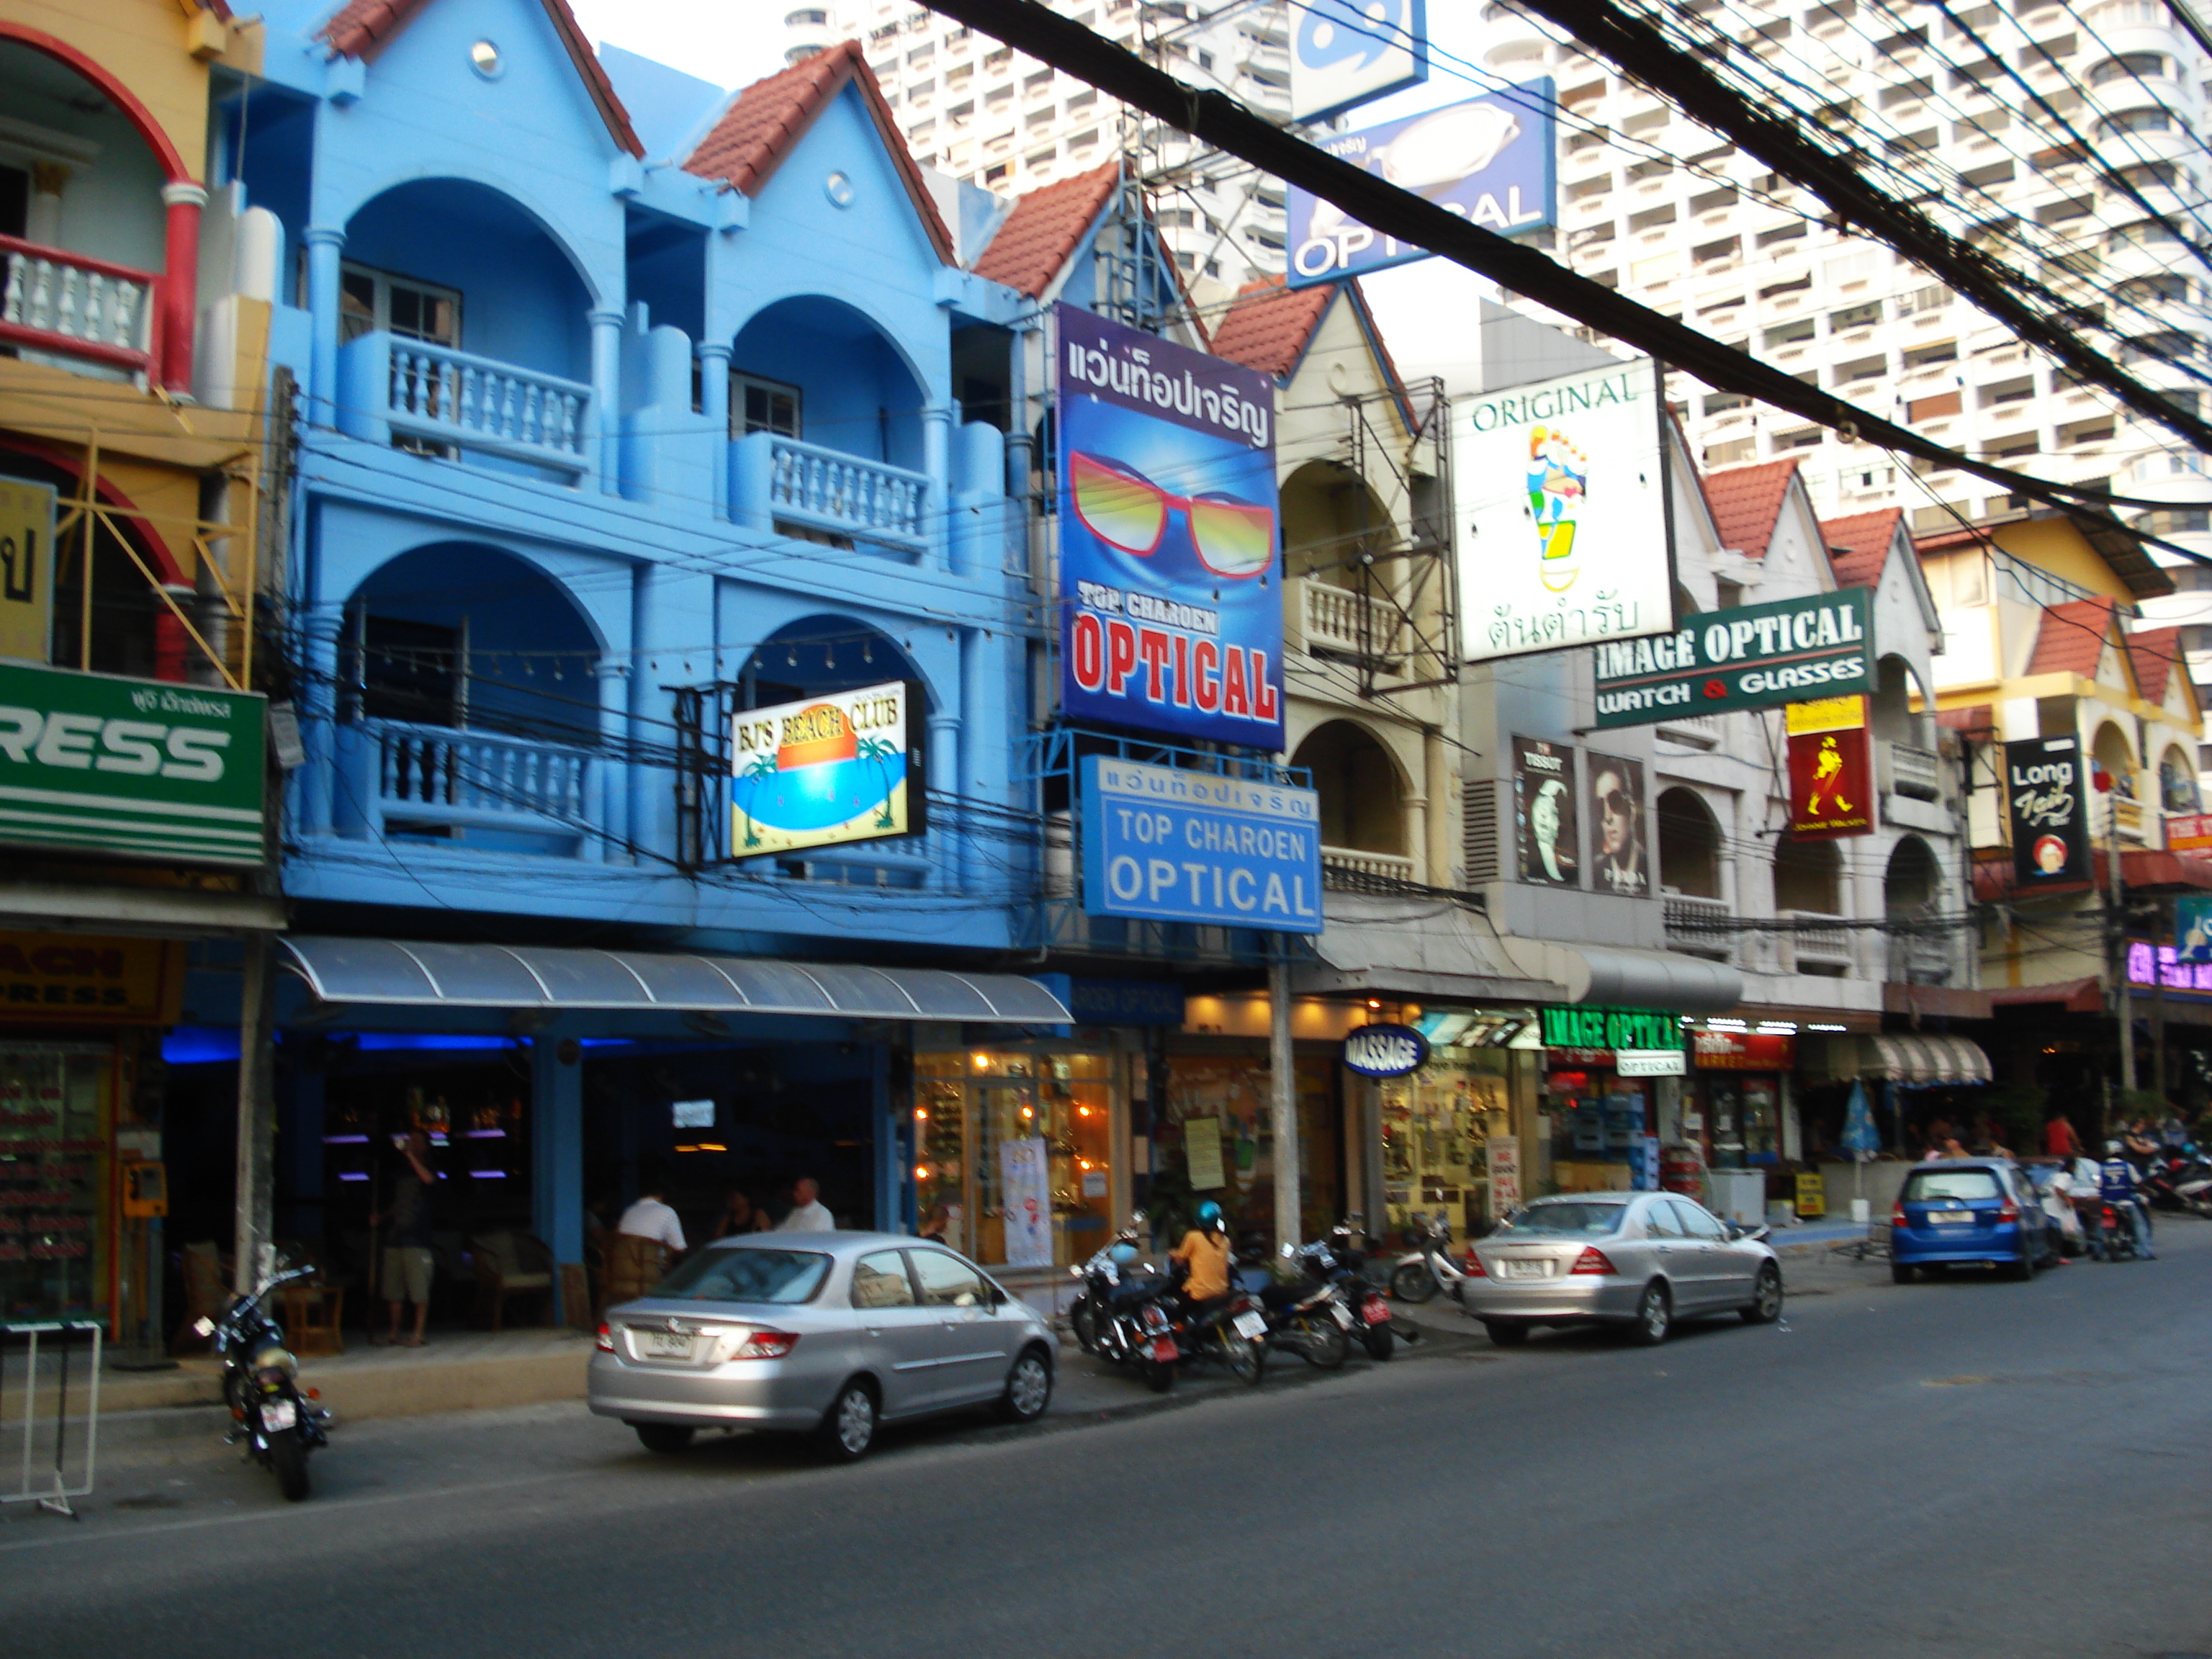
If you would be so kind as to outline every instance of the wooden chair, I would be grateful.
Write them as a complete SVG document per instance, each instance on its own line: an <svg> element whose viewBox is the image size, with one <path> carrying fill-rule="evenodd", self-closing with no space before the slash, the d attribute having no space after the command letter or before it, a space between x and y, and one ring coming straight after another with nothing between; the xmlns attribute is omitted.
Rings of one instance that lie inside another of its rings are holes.
<svg viewBox="0 0 2212 1659"><path fill-rule="evenodd" d="M277 1294L283 1309L281 1322L291 1352L301 1356L343 1354L345 1348L341 1326L346 1287L325 1282L319 1276L317 1279L295 1282L282 1288Z"/></svg>
<svg viewBox="0 0 2212 1659"><path fill-rule="evenodd" d="M525 1295L540 1297L540 1324L553 1324L555 1267L550 1247L531 1235L504 1231L479 1235L470 1241L477 1290L477 1310L478 1325L496 1333L502 1328L506 1302L514 1296Z"/></svg>
<svg viewBox="0 0 2212 1659"><path fill-rule="evenodd" d="M606 1308L644 1297L664 1274L668 1262L668 1250L659 1241L623 1234L614 1234L607 1241L599 1315L603 1317Z"/></svg>

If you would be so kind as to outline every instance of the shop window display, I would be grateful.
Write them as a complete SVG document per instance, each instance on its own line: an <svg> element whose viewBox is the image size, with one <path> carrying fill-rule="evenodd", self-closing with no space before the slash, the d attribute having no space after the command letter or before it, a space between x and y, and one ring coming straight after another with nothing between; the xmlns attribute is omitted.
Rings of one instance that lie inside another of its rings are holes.
<svg viewBox="0 0 2212 1659"><path fill-rule="evenodd" d="M1393 1228L1405 1226L1414 1212L1443 1216L1460 1238L1496 1217L1489 1198L1489 1139L1507 1131L1509 1055L1477 1053L1463 1062L1433 1060L1417 1073L1378 1082L1386 1218Z"/></svg>
<svg viewBox="0 0 2212 1659"><path fill-rule="evenodd" d="M1650 1079L1620 1077L1603 1067L1575 1066L1549 1069L1545 1077L1544 1094L1552 1139L1553 1181L1558 1192L1630 1190L1636 1185L1635 1158L1639 1141L1647 1135L1652 1117Z"/></svg>
<svg viewBox="0 0 2212 1659"><path fill-rule="evenodd" d="M967 1054L916 1055L915 1098L915 1180L920 1231L988 1266L1067 1266L1093 1254L1109 1234L1113 1115L1112 1058L1106 1054L1060 1051L980 1050Z"/></svg>
<svg viewBox="0 0 2212 1659"><path fill-rule="evenodd" d="M0 1318L95 1316L108 1301L109 1131L116 1077L116 1052L106 1043L0 1044Z"/></svg>
<svg viewBox="0 0 2212 1659"><path fill-rule="evenodd" d="M1220 1202L1233 1236L1273 1232L1271 1077L1266 1066L1246 1056L1177 1054L1170 1057L1165 1102L1155 1125L1150 1206L1159 1217L1187 1219L1206 1198ZM1319 1056L1299 1056L1293 1064L1300 1133L1302 1237L1318 1237L1334 1221L1339 1182L1334 1064Z"/></svg>

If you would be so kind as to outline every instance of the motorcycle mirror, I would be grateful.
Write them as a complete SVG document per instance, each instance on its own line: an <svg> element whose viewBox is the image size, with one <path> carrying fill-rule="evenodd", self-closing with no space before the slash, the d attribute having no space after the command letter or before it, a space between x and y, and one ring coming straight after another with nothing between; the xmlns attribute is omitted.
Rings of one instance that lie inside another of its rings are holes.
<svg viewBox="0 0 2212 1659"><path fill-rule="evenodd" d="M1148 1220L1147 1212L1140 1208L1131 1212L1130 1224L1133 1228L1141 1226Z"/></svg>
<svg viewBox="0 0 2212 1659"><path fill-rule="evenodd" d="M204 1316L194 1321L191 1329L199 1336L204 1338L211 1336L216 1329L215 1322L210 1319Z"/></svg>
<svg viewBox="0 0 2212 1659"><path fill-rule="evenodd" d="M1291 1243L1285 1242L1279 1247L1279 1253L1285 1257L1291 1257L1295 1253L1294 1247Z"/></svg>

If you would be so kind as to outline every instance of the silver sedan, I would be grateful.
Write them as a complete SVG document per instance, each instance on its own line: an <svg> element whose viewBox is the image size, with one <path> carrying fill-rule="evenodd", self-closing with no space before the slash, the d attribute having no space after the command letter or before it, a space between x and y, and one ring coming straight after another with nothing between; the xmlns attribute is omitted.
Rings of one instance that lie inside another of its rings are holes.
<svg viewBox="0 0 2212 1659"><path fill-rule="evenodd" d="M1046 1319L971 1263L934 1243L877 1232L750 1235L714 1242L676 1267L648 1296L609 1310L587 1376L590 1411L628 1423L652 1451L679 1453L702 1427L811 1432L834 1461L852 1461L871 1449L878 1425L990 1403L1009 1421L1030 1422L1044 1413L1052 1392L1056 1342Z"/></svg>
<svg viewBox="0 0 2212 1659"><path fill-rule="evenodd" d="M1642 1344L1662 1343L1680 1319L1735 1311L1748 1323L1769 1322L1779 1316L1783 1304L1782 1270L1760 1228L1750 1232L1723 1222L1692 1199L1663 1194L1576 1194L1534 1200L1515 1212L1469 1250L1476 1269L1457 1287L1462 1306L1500 1346L1519 1346L1536 1327L1602 1322L1624 1324Z"/></svg>

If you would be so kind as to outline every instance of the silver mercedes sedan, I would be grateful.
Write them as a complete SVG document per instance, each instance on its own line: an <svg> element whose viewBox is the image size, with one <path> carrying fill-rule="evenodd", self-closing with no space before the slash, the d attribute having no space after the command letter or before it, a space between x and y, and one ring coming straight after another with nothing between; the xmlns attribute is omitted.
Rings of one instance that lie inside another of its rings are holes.
<svg viewBox="0 0 2212 1659"><path fill-rule="evenodd" d="M1771 1322L1781 1314L1784 1295L1781 1267L1761 1228L1748 1231L1723 1222L1692 1199L1666 1193L1600 1193L1538 1199L1514 1212L1469 1250L1475 1268L1457 1287L1462 1306L1499 1346L1518 1346L1538 1327L1602 1322L1623 1324L1644 1345L1660 1344L1680 1320L1733 1311L1750 1323Z"/></svg>
<svg viewBox="0 0 2212 1659"><path fill-rule="evenodd" d="M990 1403L1010 1422L1031 1422L1044 1413L1052 1394L1056 1343L1048 1320L969 1261L939 1244L894 1234L847 1232L754 1235L715 1241L676 1266L647 1297L610 1309L588 1370L590 1411L628 1423L651 1451L680 1453L701 1427L811 1432L833 1461L854 1461L871 1449L879 1425Z"/></svg>

